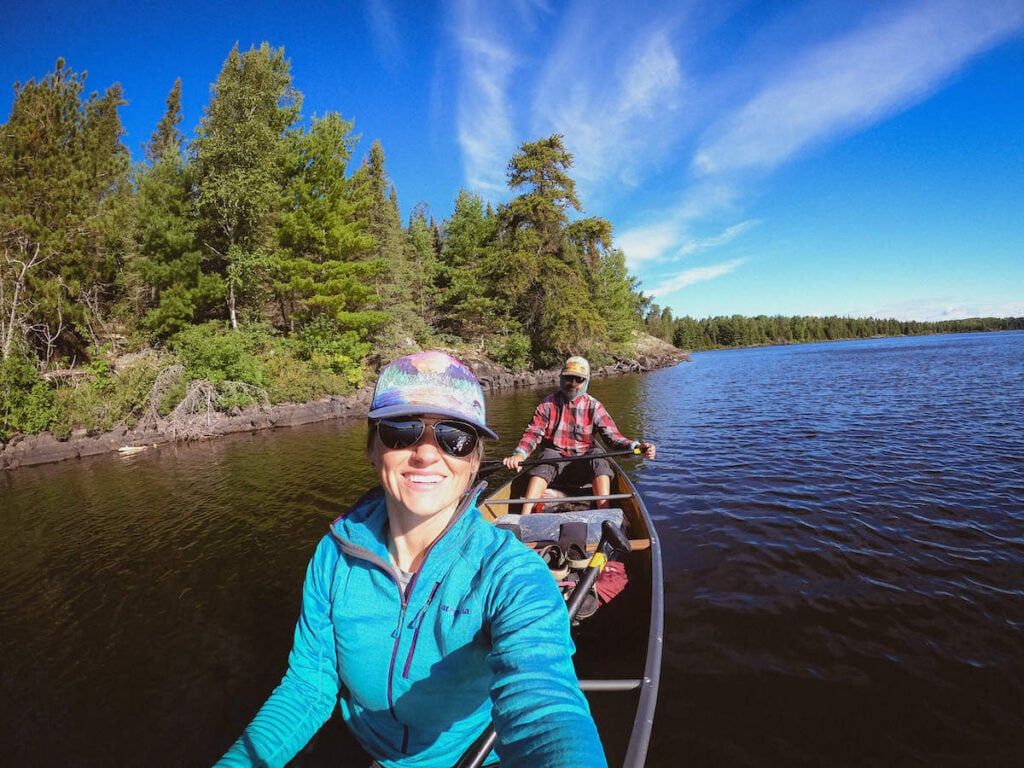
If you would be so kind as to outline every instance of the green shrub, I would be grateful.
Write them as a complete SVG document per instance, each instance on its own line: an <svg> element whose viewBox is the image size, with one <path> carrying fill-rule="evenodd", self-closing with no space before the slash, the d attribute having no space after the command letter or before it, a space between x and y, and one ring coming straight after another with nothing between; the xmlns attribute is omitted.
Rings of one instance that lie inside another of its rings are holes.
<svg viewBox="0 0 1024 768"><path fill-rule="evenodd" d="M91 433L110 431L118 426L134 426L150 406L150 393L160 371L157 361L152 361L129 366L115 371L106 363L99 367L99 374L95 362L89 366L94 372L89 378L76 381L58 388L56 395L56 407L50 430L57 438L64 439L75 429L85 429Z"/></svg>
<svg viewBox="0 0 1024 768"><path fill-rule="evenodd" d="M47 430L55 413L55 398L53 389L38 373L30 360L18 350L13 350L9 356L0 362L0 440L7 440L16 433L36 434Z"/></svg>
<svg viewBox="0 0 1024 768"><path fill-rule="evenodd" d="M307 361L313 369L321 373L338 376L352 389L356 389L364 384L365 376L364 360L370 352L372 345L362 339L360 333L352 330L343 330L332 320L319 316L303 327L297 335L298 354L301 359Z"/></svg>
<svg viewBox="0 0 1024 768"><path fill-rule="evenodd" d="M269 342L269 334L258 328L233 330L220 322L211 322L203 325L190 327L173 336L169 344L184 364L189 379L206 379L216 386L225 381L236 381L262 388L266 386L266 377L260 356Z"/></svg>
<svg viewBox="0 0 1024 768"><path fill-rule="evenodd" d="M275 354L266 361L265 366L269 381L268 392L271 403L293 402L297 403L314 401L331 394L349 394L355 389L344 376L315 369L310 363L285 354Z"/></svg>
<svg viewBox="0 0 1024 768"><path fill-rule="evenodd" d="M487 353L499 364L515 372L519 372L527 369L531 348L530 338L524 334L513 333L507 335L490 337L486 344Z"/></svg>

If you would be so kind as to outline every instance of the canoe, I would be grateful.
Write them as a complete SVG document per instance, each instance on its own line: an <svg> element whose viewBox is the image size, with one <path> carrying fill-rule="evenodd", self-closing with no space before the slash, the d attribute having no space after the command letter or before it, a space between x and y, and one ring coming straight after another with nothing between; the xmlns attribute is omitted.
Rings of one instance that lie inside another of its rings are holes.
<svg viewBox="0 0 1024 768"><path fill-rule="evenodd" d="M603 599L594 614L574 622L573 635L577 650L574 659L582 690L587 694L611 767L642 768L646 763L658 692L662 657L664 614L663 576L660 544L647 508L632 482L613 459L609 459L615 472L608 497L593 496L589 486L582 489L552 489L565 496L541 499L545 508L525 517L519 514L527 481L524 472L485 496L479 506L485 520L502 527L519 528L518 534L528 546L538 548L557 538L562 521L586 521L588 553L595 552L604 519L620 522L629 542L629 551L611 556L623 564L627 578L624 589L605 603ZM607 509L597 509L595 502L602 497L608 501Z"/></svg>

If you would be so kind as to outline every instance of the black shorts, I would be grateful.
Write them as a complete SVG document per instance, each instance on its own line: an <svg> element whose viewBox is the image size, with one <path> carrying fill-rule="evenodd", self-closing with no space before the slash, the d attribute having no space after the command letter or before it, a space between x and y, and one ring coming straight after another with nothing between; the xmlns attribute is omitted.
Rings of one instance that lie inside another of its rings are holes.
<svg viewBox="0 0 1024 768"><path fill-rule="evenodd" d="M612 477L614 473L608 460L604 458L580 459L569 461L559 460L564 458L556 449L544 448L537 460L546 461L551 458L551 463L536 464L528 470L527 475L531 477L540 477L546 480L549 486L554 485L573 487L580 487L591 484L594 477L602 475Z"/></svg>

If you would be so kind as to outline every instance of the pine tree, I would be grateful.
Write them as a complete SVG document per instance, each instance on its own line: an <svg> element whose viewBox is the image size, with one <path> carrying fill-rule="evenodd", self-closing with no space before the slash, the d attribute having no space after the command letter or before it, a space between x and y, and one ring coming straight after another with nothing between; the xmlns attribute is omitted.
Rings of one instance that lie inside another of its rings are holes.
<svg viewBox="0 0 1024 768"><path fill-rule="evenodd" d="M453 216L444 225L437 280L436 302L439 328L466 338L482 337L499 330L503 313L498 310L500 306L489 290L484 274L488 252L494 248L497 222L488 205L486 213L480 197L462 189L455 200Z"/></svg>
<svg viewBox="0 0 1024 768"><path fill-rule="evenodd" d="M567 354L584 353L601 344L607 328L593 301L584 251L598 242L582 236L589 231L585 224L576 229L577 240L567 236L568 210L580 210L574 183L568 172L572 165L572 155L564 148L560 134L526 145L508 162L508 187L521 193L498 211L500 229L497 248L492 252L485 273L497 301L509 309L512 319L532 341L534 358L542 365L553 365Z"/></svg>

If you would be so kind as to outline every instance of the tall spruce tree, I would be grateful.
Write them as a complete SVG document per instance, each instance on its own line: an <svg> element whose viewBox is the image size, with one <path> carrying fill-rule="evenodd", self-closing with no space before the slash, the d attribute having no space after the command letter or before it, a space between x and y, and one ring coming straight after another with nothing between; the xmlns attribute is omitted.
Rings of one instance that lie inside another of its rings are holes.
<svg viewBox="0 0 1024 768"><path fill-rule="evenodd" d="M452 216L444 225L436 283L435 301L439 328L464 338L477 338L498 331L503 314L485 277L487 254L493 248L497 229L497 220L490 208L486 210L480 196L462 189L456 197Z"/></svg>
<svg viewBox="0 0 1024 768"><path fill-rule="evenodd" d="M410 215L406 243L407 259L411 267L409 288L413 310L424 327L435 325L435 308L436 282L439 268L438 257L438 242L437 229L430 216L428 207L423 203L416 205Z"/></svg>
<svg viewBox="0 0 1024 768"><path fill-rule="evenodd" d="M582 353L599 344L604 331L603 322L592 301L589 283L580 251L566 236L570 210L580 210L573 179L569 175L573 157L564 147L560 134L524 145L508 164L509 189L521 192L498 212L500 230L498 244L489 261L487 275L497 300L506 308L515 324L532 339L534 360L543 365L551 365L566 354Z"/></svg>
<svg viewBox="0 0 1024 768"><path fill-rule="evenodd" d="M376 285L379 309L388 313L391 317L378 338L378 344L384 351L406 347L409 341L423 340L427 330L426 320L417 313L415 297L416 268L407 245L407 235L402 226L396 193L385 166L386 160L383 148L379 140L375 140L361 170L361 179L369 201L366 210L369 232L375 239L374 258L382 261L387 269L378 275Z"/></svg>
<svg viewBox="0 0 1024 768"><path fill-rule="evenodd" d="M191 171L183 156L183 137L177 127L181 120L181 82L178 78L168 97L166 110L144 151L149 164L136 168L136 253L130 267L137 283L133 301L142 328L157 339L166 338L194 323L199 323L212 318L226 295L224 279L210 269L210 250L201 247L197 235L197 218Z"/></svg>
<svg viewBox="0 0 1024 768"><path fill-rule="evenodd" d="M279 235L280 250L274 262L274 292L278 310L278 324L293 333L314 320L321 320L321 327L333 327L342 332L356 332L361 338L375 331L385 320L385 314L373 310L376 297L373 287L377 275L385 270L382 260L373 258L374 238L370 235L365 217L366 201L356 180L345 175L358 138L351 135L353 124L334 112L320 118L313 118L307 132L292 135L292 151L286 188L287 204L280 220Z"/></svg>

